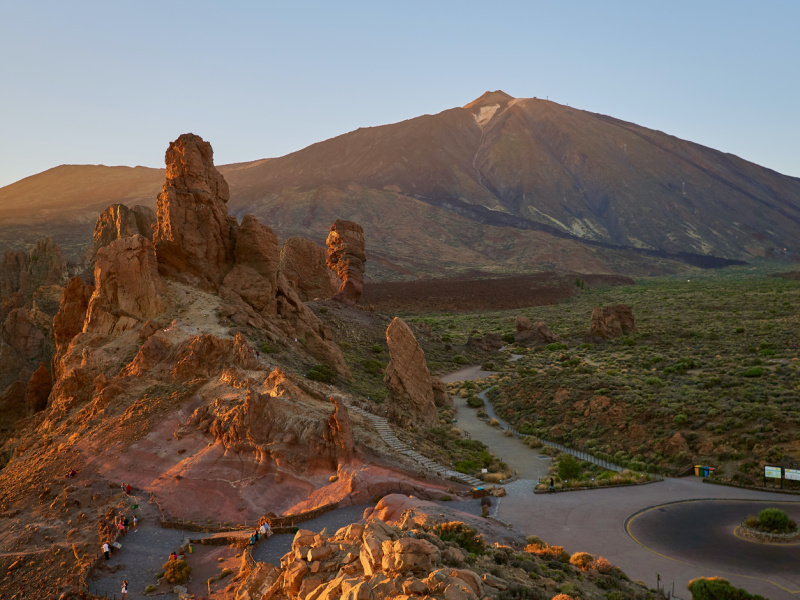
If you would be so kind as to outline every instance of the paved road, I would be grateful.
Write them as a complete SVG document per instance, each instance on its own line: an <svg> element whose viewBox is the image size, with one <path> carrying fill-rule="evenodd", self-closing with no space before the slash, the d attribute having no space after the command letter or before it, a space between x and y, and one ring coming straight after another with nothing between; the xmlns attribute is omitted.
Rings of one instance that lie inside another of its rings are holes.
<svg viewBox="0 0 800 600"><path fill-rule="evenodd" d="M783 503L741 500L699 500L661 505L634 516L627 524L628 533L638 542L651 551L690 565L702 566L723 576L738 575L749 577L757 576L787 590L800 593L800 544L783 545L756 543L736 536L735 532L741 521L749 515L756 515L765 508L772 507L782 508L796 521L800 521L800 502Z"/></svg>
<svg viewBox="0 0 800 600"><path fill-rule="evenodd" d="M677 521L661 526L645 513L632 520L632 531L641 533L643 539L654 544L652 550L633 539L626 530L627 519L640 511L672 502L701 499L739 499L760 502L792 502L788 506L795 510L800 509L800 498L702 483L699 478L670 479L642 486L540 495L523 494L503 498L497 515L526 535L537 535L549 543L562 546L570 553L583 551L602 556L622 568L631 579L644 581L648 587L655 588L657 573L669 588L674 581L676 597L690 598L686 585L690 579L701 576L720 575L740 587L773 599L800 599L800 586L791 584L800 568L796 567L779 581L774 573L765 571L761 563L744 564L742 572L722 575L722 570L727 565L725 556L734 540L729 518L722 511L706 510L703 503L687 503L682 510L666 508L666 514L656 510L659 515L675 514ZM695 549L698 539L696 529L683 523L690 521L694 523L705 521L710 528L721 527L723 531L714 543ZM719 556L716 563L693 561L697 556L704 555L710 559L715 553ZM687 553L689 560L681 562L682 553ZM755 511L744 507L745 516Z"/></svg>

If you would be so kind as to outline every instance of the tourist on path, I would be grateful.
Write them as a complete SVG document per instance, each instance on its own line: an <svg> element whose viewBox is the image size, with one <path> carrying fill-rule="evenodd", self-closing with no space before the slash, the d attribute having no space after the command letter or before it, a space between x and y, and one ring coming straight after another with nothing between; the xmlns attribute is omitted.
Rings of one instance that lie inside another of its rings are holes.
<svg viewBox="0 0 800 600"><path fill-rule="evenodd" d="M555 493L556 491L554 485L554 479L552 476L550 479L550 491L551 493Z"/></svg>
<svg viewBox="0 0 800 600"><path fill-rule="evenodd" d="M134 514L133 521L134 532L138 531L138 520L136 516Z"/></svg>
<svg viewBox="0 0 800 600"><path fill-rule="evenodd" d="M121 592L121 596L123 600L127 599L128 588L128 584L127 580L124 580L122 585Z"/></svg>
<svg viewBox="0 0 800 600"><path fill-rule="evenodd" d="M489 515L489 509L491 506L491 500L488 496L484 496L481 500L481 504L482 516L487 518Z"/></svg>
<svg viewBox="0 0 800 600"><path fill-rule="evenodd" d="M104 553L105 559L105 560L109 560L111 552L110 551L110 547L107 541L102 546L102 552Z"/></svg>

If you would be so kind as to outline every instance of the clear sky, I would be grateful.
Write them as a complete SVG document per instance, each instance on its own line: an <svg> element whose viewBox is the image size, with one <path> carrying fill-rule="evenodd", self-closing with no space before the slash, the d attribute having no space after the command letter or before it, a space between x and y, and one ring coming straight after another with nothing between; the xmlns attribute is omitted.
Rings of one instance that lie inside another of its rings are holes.
<svg viewBox="0 0 800 600"><path fill-rule="evenodd" d="M751 1L720 0L653 2L608 0L491 2L402 1L242 2L172 1L0 1L0 186L61 164L162 165L167 144L183 132L195 132L213 144L217 165L280 156L356 128L395 122L465 104L487 91L500 89L516 97L545 97L570 106L617 117L732 153L785 174L800 176L800 1Z"/></svg>

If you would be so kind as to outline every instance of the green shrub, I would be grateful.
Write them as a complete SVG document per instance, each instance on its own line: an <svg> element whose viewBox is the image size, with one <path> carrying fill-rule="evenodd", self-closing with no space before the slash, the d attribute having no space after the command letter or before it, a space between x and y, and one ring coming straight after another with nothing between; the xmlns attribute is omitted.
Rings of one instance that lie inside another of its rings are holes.
<svg viewBox="0 0 800 600"><path fill-rule="evenodd" d="M383 347L379 344L373 344L371 347L371 351L376 354L379 353L383 352Z"/></svg>
<svg viewBox="0 0 800 600"><path fill-rule="evenodd" d="M452 360L455 364L464 365L469 363L468 359L465 357L461 355L455 355Z"/></svg>
<svg viewBox="0 0 800 600"><path fill-rule="evenodd" d="M686 414L680 413L673 418L674 423L679 425L684 424L688 422L688 418Z"/></svg>
<svg viewBox="0 0 800 600"><path fill-rule="evenodd" d="M558 468L558 475L563 480L576 479L580 477L581 471L580 463L576 458L569 454L563 453L559 459Z"/></svg>
<svg viewBox="0 0 800 600"><path fill-rule="evenodd" d="M759 512L758 521L762 529L777 533L784 533L790 531L790 521L786 512L777 508L767 508Z"/></svg>
<svg viewBox="0 0 800 600"><path fill-rule="evenodd" d="M759 377L763 375L763 369L760 367L751 367L742 373L742 376L750 378Z"/></svg>
<svg viewBox="0 0 800 600"><path fill-rule="evenodd" d="M361 361L362 367L363 365L365 371L369 374L379 374L383 372L387 365L383 362L374 358L364 359L366 360Z"/></svg>
<svg viewBox="0 0 800 600"><path fill-rule="evenodd" d="M433 529L433 533L439 537L442 541L452 541L469 553L479 555L484 553L486 549L486 545L482 535L478 534L476 529L460 521L453 521L436 525Z"/></svg>
<svg viewBox="0 0 800 600"><path fill-rule="evenodd" d="M545 346L545 350L550 351L555 351L564 350L568 348L569 347L565 344L559 342L555 342L555 343L548 344Z"/></svg>
<svg viewBox="0 0 800 600"><path fill-rule="evenodd" d="M727 580L717 577L709 577L711 578L700 577L690 581L687 587L692 594L692 600L765 600L761 595L753 595L741 588L737 588L730 584Z"/></svg>
<svg viewBox="0 0 800 600"><path fill-rule="evenodd" d="M502 341L508 344L511 344L515 342L515 334L513 333L506 333L502 335Z"/></svg>
<svg viewBox="0 0 800 600"><path fill-rule="evenodd" d="M330 365L323 364L319 364L314 366L308 371L306 375L308 379L325 383L332 383L336 377L336 373Z"/></svg>
<svg viewBox="0 0 800 600"><path fill-rule="evenodd" d="M474 408L480 408L485 406L485 402L482 399L475 396L472 396L467 398L466 402L469 407Z"/></svg>
<svg viewBox="0 0 800 600"><path fill-rule="evenodd" d="M661 387L664 385L664 381L658 377L653 376L645 378L645 384L657 387Z"/></svg>
<svg viewBox="0 0 800 600"><path fill-rule="evenodd" d="M259 347L260 351L266 354L275 354L279 352L279 348L267 342L263 342Z"/></svg>
<svg viewBox="0 0 800 600"><path fill-rule="evenodd" d="M185 582L188 578L192 569L184 560L173 560L165 563L161 566L164 570L164 579L171 584L180 584Z"/></svg>

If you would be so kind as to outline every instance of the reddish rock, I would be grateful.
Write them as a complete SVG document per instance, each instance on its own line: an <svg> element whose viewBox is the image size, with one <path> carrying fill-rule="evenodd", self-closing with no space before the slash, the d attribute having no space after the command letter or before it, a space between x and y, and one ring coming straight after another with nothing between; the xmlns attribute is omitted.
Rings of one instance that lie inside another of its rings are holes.
<svg viewBox="0 0 800 600"><path fill-rule="evenodd" d="M326 249L303 237L295 236L286 239L281 247L280 256L280 273L296 288L299 298L303 301L328 298L332 297L342 283L333 271L326 265L327 255Z"/></svg>
<svg viewBox="0 0 800 600"><path fill-rule="evenodd" d="M594 307L592 311L589 335L595 337L605 339L616 338L629 333L636 331L634 317L630 306L621 304L604 307Z"/></svg>
<svg viewBox="0 0 800 600"><path fill-rule="evenodd" d="M73 277L67 284L62 294L59 310L53 319L52 329L55 340L56 352L52 362L53 373L56 379L61 376L62 372L60 362L73 338L82 331L90 299L94 291L94 287L84 283L80 277Z"/></svg>
<svg viewBox="0 0 800 600"><path fill-rule="evenodd" d="M434 404L438 407L453 408L455 403L447 391L446 384L436 377L431 379L434 400Z"/></svg>
<svg viewBox="0 0 800 600"><path fill-rule="evenodd" d="M233 262L237 227L235 218L228 217L227 204L229 197L228 183L213 165L213 151L210 144L194 134L184 134L170 144L166 154L166 181L158 197L157 226L153 239L160 274L188 283L198 283L207 288L216 289Z"/></svg>
<svg viewBox="0 0 800 600"><path fill-rule="evenodd" d="M167 303L163 297L164 289L158 270L152 245L144 236L137 235L118 239L98 251L95 269L95 281L97 286L89 302L84 330L104 335L116 334L130 329L157 316L166 309Z"/></svg>
<svg viewBox="0 0 800 600"><path fill-rule="evenodd" d="M253 352L241 334L237 334L235 340L220 338L207 333L203 335L194 336L176 349L175 365L172 371L172 375L175 379L186 381L195 379L200 377L207 378L219 373L226 367L237 366L246 370L251 370L261 368Z"/></svg>
<svg viewBox="0 0 800 600"><path fill-rule="evenodd" d="M25 394L25 403L28 409L29 415L40 411L47 407L47 401L52 388L52 379L49 372L46 367L44 362L40 362L39 367L33 374L28 382Z"/></svg>
<svg viewBox="0 0 800 600"><path fill-rule="evenodd" d="M277 308L277 282L280 256L277 238L270 228L260 224L253 215L246 215L243 219L238 231L235 249L235 264L232 270L225 276L223 284L236 293L259 313L266 315L275 315Z"/></svg>
<svg viewBox="0 0 800 600"><path fill-rule="evenodd" d="M532 323L529 318L520 316L515 319L515 342L525 344L532 343L547 344L562 340L558 336L550 332L544 321L539 321Z"/></svg>
<svg viewBox="0 0 800 600"><path fill-rule="evenodd" d="M390 324L386 332L390 361L385 371L384 382L388 392L386 403L389 420L404 426L434 427L439 424L438 414L434 401L433 387L423 351L410 329L400 318L396 317Z"/></svg>
<svg viewBox="0 0 800 600"><path fill-rule="evenodd" d="M42 354L45 336L32 319L29 311L25 309L14 309L8 315L3 325L3 337L12 348L19 354L22 359L29 361L39 358Z"/></svg>
<svg viewBox="0 0 800 600"><path fill-rule="evenodd" d="M335 449L336 456L341 459L347 460L354 455L356 449L351 422L348 411L342 400L336 397L330 397L330 401L334 407L334 411L327 420L323 436L326 442Z"/></svg>
<svg viewBox="0 0 800 600"><path fill-rule="evenodd" d="M283 323L277 324L283 327L285 334L301 343L306 350L319 361L329 365L338 373L351 380L352 376L339 347L335 342L331 332L305 304L300 300L294 287L281 275L278 279L279 291L277 301L278 315L283 319Z"/></svg>
<svg viewBox="0 0 800 600"><path fill-rule="evenodd" d="M139 205L130 208L123 204L112 204L99 216L96 222L93 234L93 240L95 248L103 247L120 238L138 234L148 238L152 237L154 227L156 223L156 213L151 208Z"/></svg>
<svg viewBox="0 0 800 600"><path fill-rule="evenodd" d="M46 285L63 285L66 275L66 262L60 248L48 238L40 241L27 252L6 252L0 265L0 297L6 298L19 291L27 300L40 287Z"/></svg>
<svg viewBox="0 0 800 600"><path fill-rule="evenodd" d="M363 290L364 263L366 262L364 233L362 227L354 222L338 219L331 227L326 243L328 248L328 255L327 264L338 276L342 283L333 298L349 305L355 305L360 298Z"/></svg>
<svg viewBox="0 0 800 600"><path fill-rule="evenodd" d="M488 333L481 337L469 337L467 341L467 346L484 352L496 352L502 348L504 344L501 335L496 333Z"/></svg>

